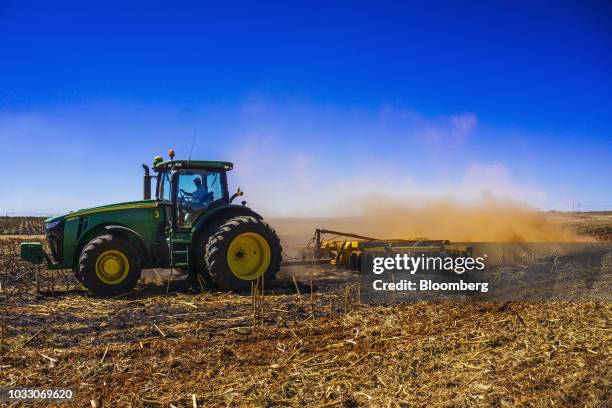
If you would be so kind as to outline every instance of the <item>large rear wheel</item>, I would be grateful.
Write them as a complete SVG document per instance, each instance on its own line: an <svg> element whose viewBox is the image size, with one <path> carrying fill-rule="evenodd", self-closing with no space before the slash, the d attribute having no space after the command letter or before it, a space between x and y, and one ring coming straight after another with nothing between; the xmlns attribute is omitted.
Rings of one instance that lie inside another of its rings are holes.
<svg viewBox="0 0 612 408"><path fill-rule="evenodd" d="M228 290L239 291L249 290L253 281L263 278L265 285L274 279L280 267L282 250L279 239L274 230L262 220L253 216L238 216L229 219L220 226L209 238L205 250L205 262L207 272L214 284L220 288Z"/></svg>
<svg viewBox="0 0 612 408"><path fill-rule="evenodd" d="M78 276L86 287L95 295L106 296L122 293L131 290L140 278L141 268L141 261L127 240L109 234L96 237L87 244L82 251L79 259Z"/></svg>

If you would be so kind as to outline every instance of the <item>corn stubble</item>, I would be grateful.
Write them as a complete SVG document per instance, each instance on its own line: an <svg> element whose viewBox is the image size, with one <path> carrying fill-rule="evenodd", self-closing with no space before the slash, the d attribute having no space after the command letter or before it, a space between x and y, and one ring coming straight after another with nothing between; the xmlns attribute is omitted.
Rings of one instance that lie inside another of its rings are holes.
<svg viewBox="0 0 612 408"><path fill-rule="evenodd" d="M203 290L194 293L176 284L143 284L133 293L109 299L93 298L85 294L68 271L55 272L51 282L49 271L17 261L18 238L0 240L1 317L0 386L61 387L75 389L77 398L64 406L186 407L201 406L435 406L608 406L612 403L610 389L612 332L611 328L612 306L608 303L480 303L476 304L420 303L386 306L362 305L358 279L352 274L311 269L294 273L280 286L264 287L255 282L249 296ZM34 276L40 276L38 293Z"/></svg>

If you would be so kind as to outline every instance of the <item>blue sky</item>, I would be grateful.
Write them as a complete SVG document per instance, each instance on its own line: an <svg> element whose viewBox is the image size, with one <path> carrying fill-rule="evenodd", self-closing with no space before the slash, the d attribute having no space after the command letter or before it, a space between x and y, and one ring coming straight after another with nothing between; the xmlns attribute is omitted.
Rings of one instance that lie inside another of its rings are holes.
<svg viewBox="0 0 612 408"><path fill-rule="evenodd" d="M509 4L486 2L296 2L169 3L133 2L104 3L3 1L0 5L0 132L8 174L0 184L0 212L35 212L55 213L108 202L141 197L140 163L174 146L178 156L187 156L195 128L199 133L193 157L232 160L238 165L231 176L232 188L240 184L252 205L272 214L323 214L361 196L405 198L448 195L469 201L485 191L545 209L569 209L573 201L588 209L612 208L610 181L612 172L612 6L605 2L513 2Z"/></svg>

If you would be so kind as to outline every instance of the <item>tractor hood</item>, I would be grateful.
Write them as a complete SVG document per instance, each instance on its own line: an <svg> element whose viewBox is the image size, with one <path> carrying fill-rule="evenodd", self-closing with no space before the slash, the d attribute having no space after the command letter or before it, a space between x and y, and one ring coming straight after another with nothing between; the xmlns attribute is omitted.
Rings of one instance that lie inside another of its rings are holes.
<svg viewBox="0 0 612 408"><path fill-rule="evenodd" d="M47 223L64 220L68 218L97 213L104 212L125 210L129 209L146 208L156 207L159 203L156 199L152 199L150 200L144 200L134 201L112 204L73 211L66 214L46 219L44 222Z"/></svg>

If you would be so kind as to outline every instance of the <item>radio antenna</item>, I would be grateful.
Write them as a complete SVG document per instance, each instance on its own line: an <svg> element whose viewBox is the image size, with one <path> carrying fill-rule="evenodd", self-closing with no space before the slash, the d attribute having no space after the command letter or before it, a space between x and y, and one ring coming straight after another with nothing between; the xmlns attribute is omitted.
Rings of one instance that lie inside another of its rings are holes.
<svg viewBox="0 0 612 408"><path fill-rule="evenodd" d="M190 162L194 146L197 134L198 129L196 128L195 128L193 137L192 142L192 143L189 156L188 163Z"/></svg>

